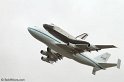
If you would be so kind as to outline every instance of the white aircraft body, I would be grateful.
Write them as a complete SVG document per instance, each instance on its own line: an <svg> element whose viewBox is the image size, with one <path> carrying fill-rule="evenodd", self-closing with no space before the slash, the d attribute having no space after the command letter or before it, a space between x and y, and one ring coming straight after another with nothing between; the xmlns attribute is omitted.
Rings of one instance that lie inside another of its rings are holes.
<svg viewBox="0 0 124 82"><path fill-rule="evenodd" d="M109 53L105 53L96 57L95 59L92 59L87 56L83 54L83 52L87 52L96 51L103 49L110 48L117 48L113 45L92 45L88 42L84 41L84 39L89 35L86 33L82 34L76 37L74 37L69 34L60 28L52 24L52 25L47 24L43 24L43 27L46 29L39 28L35 26L33 27L28 27L28 30L33 37L47 45L47 51L41 50L41 54L45 55L47 57L42 56L41 59L42 60L49 63L53 63L59 60L63 59L63 57L68 57L66 58L72 59L82 64L89 65L87 66L92 66L93 68L92 74L96 75L95 74L97 70L98 71L102 69L105 70L105 69L110 67L117 66L117 68L121 68L120 67L121 60L119 58L117 64L115 63L106 63L110 55Z"/></svg>

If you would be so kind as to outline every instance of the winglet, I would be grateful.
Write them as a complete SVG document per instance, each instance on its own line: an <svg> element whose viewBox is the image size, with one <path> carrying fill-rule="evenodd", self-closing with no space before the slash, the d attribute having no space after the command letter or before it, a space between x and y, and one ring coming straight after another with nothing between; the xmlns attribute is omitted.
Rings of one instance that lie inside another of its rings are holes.
<svg viewBox="0 0 124 82"><path fill-rule="evenodd" d="M120 68L121 60L119 59L118 58L117 67L119 70Z"/></svg>

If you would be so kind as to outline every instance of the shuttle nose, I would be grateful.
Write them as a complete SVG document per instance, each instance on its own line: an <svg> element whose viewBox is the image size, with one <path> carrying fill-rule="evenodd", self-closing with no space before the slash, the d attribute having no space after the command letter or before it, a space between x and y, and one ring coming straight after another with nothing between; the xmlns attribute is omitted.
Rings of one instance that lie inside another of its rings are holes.
<svg viewBox="0 0 124 82"><path fill-rule="evenodd" d="M46 30L50 30L53 29L54 26L46 24L43 24L43 26Z"/></svg>
<svg viewBox="0 0 124 82"><path fill-rule="evenodd" d="M43 24L43 27L47 27L47 24Z"/></svg>

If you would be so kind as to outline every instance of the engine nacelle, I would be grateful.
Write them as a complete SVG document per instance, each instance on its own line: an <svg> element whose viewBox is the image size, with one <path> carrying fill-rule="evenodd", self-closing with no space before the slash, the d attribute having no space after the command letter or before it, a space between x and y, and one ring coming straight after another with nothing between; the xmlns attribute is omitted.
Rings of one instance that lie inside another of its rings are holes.
<svg viewBox="0 0 124 82"><path fill-rule="evenodd" d="M90 45L89 43L88 47L89 49L94 50L99 50L99 48L98 48L94 45Z"/></svg>
<svg viewBox="0 0 124 82"><path fill-rule="evenodd" d="M43 57L42 55L41 60L47 62L47 63L51 63L51 64L55 62L56 61L52 61L50 60L46 57Z"/></svg>
<svg viewBox="0 0 124 82"><path fill-rule="evenodd" d="M51 63L58 61L58 59L61 60L63 58L62 55L61 55L58 53L56 53L52 51L46 51L42 50L39 52L47 57L43 57L42 55L41 60L42 60L46 62Z"/></svg>
<svg viewBox="0 0 124 82"><path fill-rule="evenodd" d="M76 47L76 45L71 43L68 43L67 45L74 48Z"/></svg>
<svg viewBox="0 0 124 82"><path fill-rule="evenodd" d="M40 53L46 56L48 56L47 51L41 50Z"/></svg>
<svg viewBox="0 0 124 82"><path fill-rule="evenodd" d="M41 60L46 61L47 61L47 57L43 57L42 55Z"/></svg>
<svg viewBox="0 0 124 82"><path fill-rule="evenodd" d="M90 47L92 46L89 44L87 44L88 49Z"/></svg>

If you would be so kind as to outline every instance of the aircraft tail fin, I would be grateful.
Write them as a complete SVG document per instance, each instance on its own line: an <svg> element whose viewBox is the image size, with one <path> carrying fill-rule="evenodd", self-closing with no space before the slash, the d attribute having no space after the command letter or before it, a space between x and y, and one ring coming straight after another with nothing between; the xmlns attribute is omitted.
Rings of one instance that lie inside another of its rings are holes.
<svg viewBox="0 0 124 82"><path fill-rule="evenodd" d="M102 63L103 62L107 62L107 61L109 58L111 54L107 53L105 53L103 54L98 56L94 58L96 61Z"/></svg>

